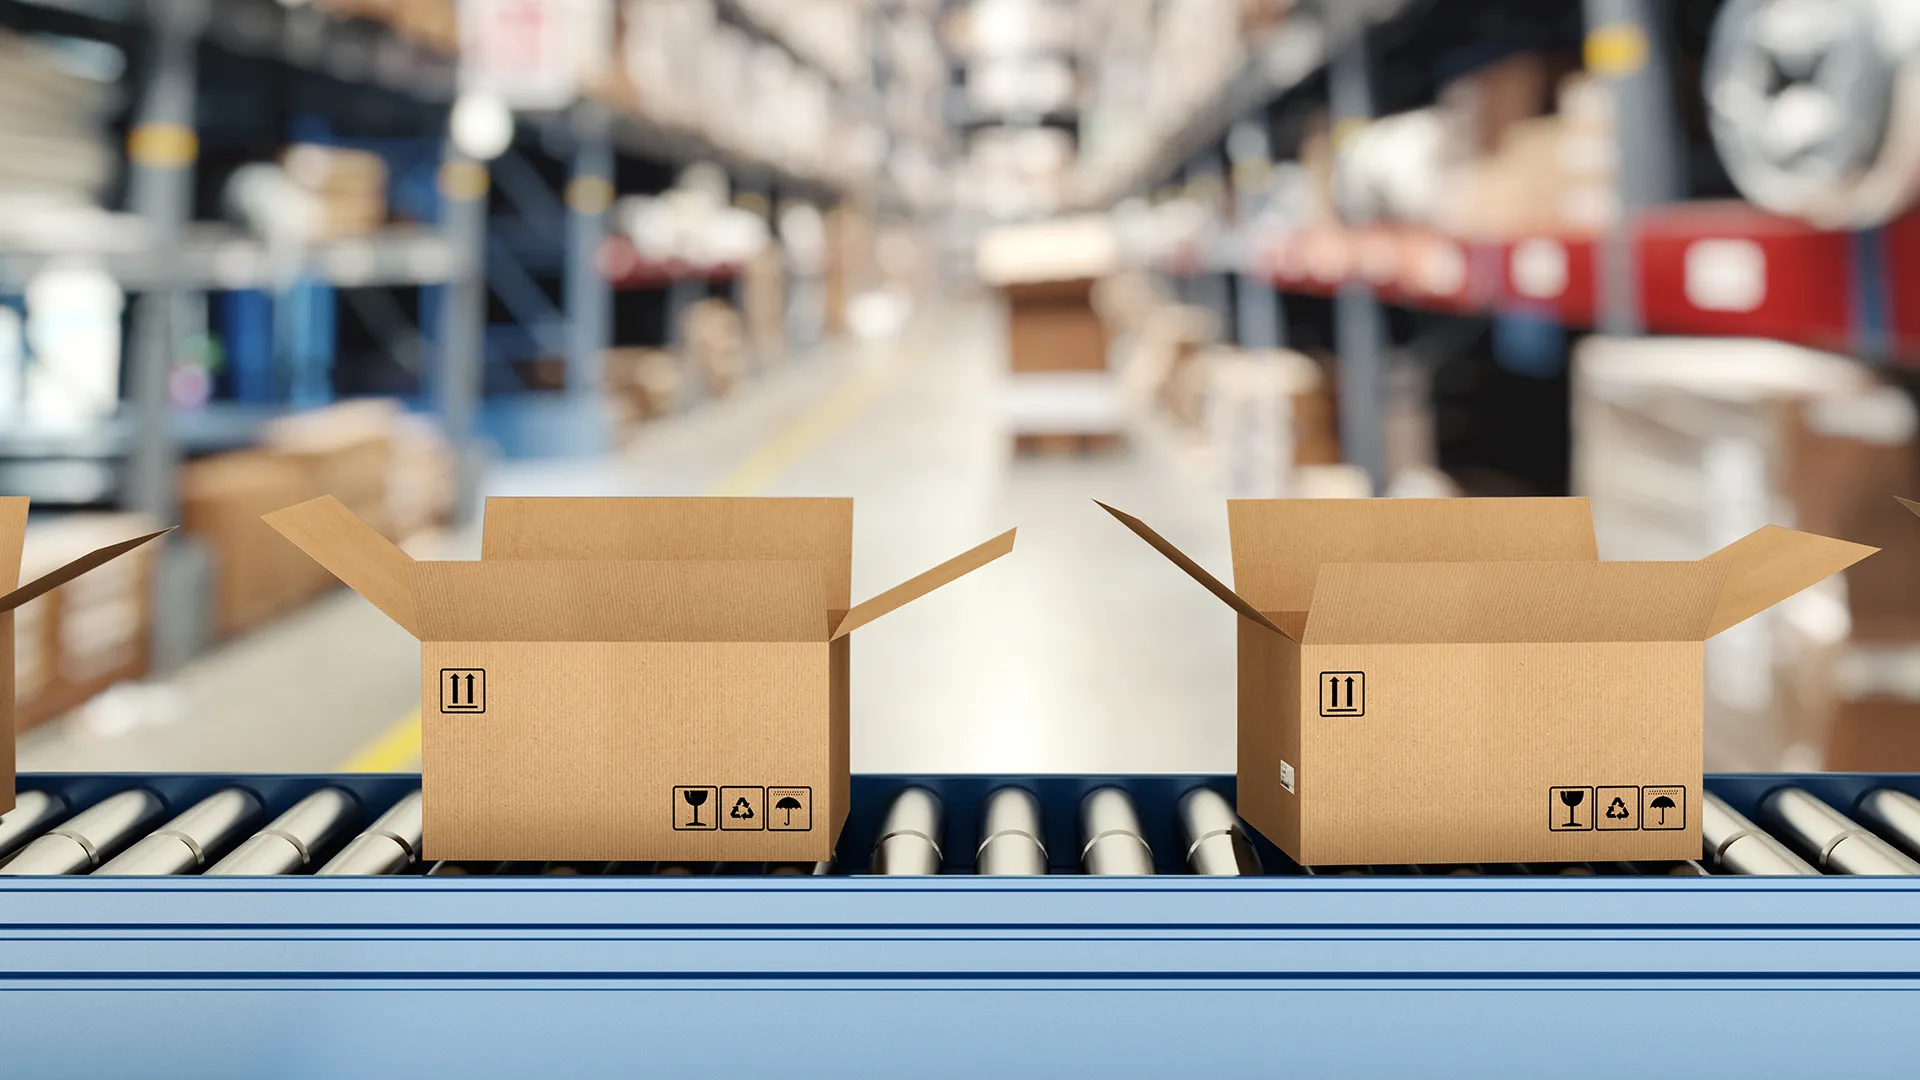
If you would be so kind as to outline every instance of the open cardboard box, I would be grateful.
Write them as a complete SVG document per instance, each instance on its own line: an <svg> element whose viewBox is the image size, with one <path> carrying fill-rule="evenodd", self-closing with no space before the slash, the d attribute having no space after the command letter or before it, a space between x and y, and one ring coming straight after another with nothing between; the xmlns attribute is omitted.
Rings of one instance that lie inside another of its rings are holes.
<svg viewBox="0 0 1920 1080"><path fill-rule="evenodd" d="M1683 860L1701 855L1703 658L1705 640L1864 558L1878 549L1770 526L1696 562L1599 562L1587 499L1476 499L1232 500L1228 505L1235 587L1227 587L1137 518L1099 504L1238 613L1238 809L1243 818L1303 866Z"/></svg>
<svg viewBox="0 0 1920 1080"><path fill-rule="evenodd" d="M44 574L27 584L16 587L21 569L30 500L23 497L0 497L0 586L11 590L0 596L0 814L13 809L15 794L15 758L14 611L18 608L91 571L154 540L172 530L160 530L93 550Z"/></svg>
<svg viewBox="0 0 1920 1080"><path fill-rule="evenodd" d="M844 499L626 498L492 498L486 504L480 561L415 561L329 496L268 514L264 520L422 642L423 855L434 860L792 862L828 860L849 807L849 635L860 627L1008 553L1015 539L1011 530L859 605L851 605L852 501Z"/></svg>

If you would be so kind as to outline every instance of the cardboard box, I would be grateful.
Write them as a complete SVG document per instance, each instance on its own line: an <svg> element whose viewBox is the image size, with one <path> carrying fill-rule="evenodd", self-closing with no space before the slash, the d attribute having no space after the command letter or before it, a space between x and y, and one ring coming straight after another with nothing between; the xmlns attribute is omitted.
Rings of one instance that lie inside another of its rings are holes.
<svg viewBox="0 0 1920 1080"><path fill-rule="evenodd" d="M260 521L260 517L291 502L311 498L323 491L308 470L295 460L262 451L240 451L192 461L181 470L182 527L204 545L212 556L215 579L214 617L216 634L223 638L235 636L293 610L331 586L332 578Z"/></svg>
<svg viewBox="0 0 1920 1080"><path fill-rule="evenodd" d="M1231 590L1135 517L1103 507L1239 614L1238 808L1241 816L1302 865L1653 861L1698 858L1702 771L1703 641L1866 557L1872 548L1769 526L1697 562L1600 562L1585 499L1242 500L1228 502L1236 588Z"/></svg>
<svg viewBox="0 0 1920 1080"><path fill-rule="evenodd" d="M424 847L431 859L607 861L819 861L829 859L847 811L849 633L1011 551L1012 530L858 606L851 604L852 502L844 499L491 498L486 505L481 560L417 563L329 497L268 514L267 522L422 641Z"/></svg>
<svg viewBox="0 0 1920 1080"><path fill-rule="evenodd" d="M14 614L17 609L171 531L161 530L95 549L41 575L25 585L18 585L23 559L27 527L29 500L22 497L0 497L0 586L10 590L0 596L0 732L10 733L16 729L14 662ZM14 739L0 737L0 814L12 809L14 802Z"/></svg>
<svg viewBox="0 0 1920 1080"><path fill-rule="evenodd" d="M1092 304L1093 279L1081 279L1073 281L1007 285L1000 290L1008 305L1008 331L1009 367L1015 373L1078 371L1104 371L1107 367L1108 339L1106 329Z"/></svg>

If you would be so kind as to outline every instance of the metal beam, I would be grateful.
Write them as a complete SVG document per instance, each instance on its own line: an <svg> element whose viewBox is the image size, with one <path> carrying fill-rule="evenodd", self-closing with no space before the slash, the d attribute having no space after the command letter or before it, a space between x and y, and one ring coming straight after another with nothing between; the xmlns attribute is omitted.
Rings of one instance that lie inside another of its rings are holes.
<svg viewBox="0 0 1920 1080"><path fill-rule="evenodd" d="M488 170L463 155L448 141L440 183L443 199L442 227L456 263L440 305L436 381L437 404L444 429L456 455L455 499L452 524L458 528L476 521L480 505L481 459L478 435L479 408L485 370L484 349L487 291L485 281Z"/></svg>
<svg viewBox="0 0 1920 1080"><path fill-rule="evenodd" d="M616 193L614 186L615 162L609 126L594 116L581 123L572 165L572 177L565 196L568 209L568 242L564 287L567 327L566 387L569 394L579 401L595 400L602 391L602 356L609 344L612 306L610 285L599 269L598 256L608 232L608 212Z"/></svg>
<svg viewBox="0 0 1920 1080"><path fill-rule="evenodd" d="M1671 79L1671 44L1660 18L1661 0L1583 0L1588 32L1587 57L1589 70L1607 83L1613 104L1619 167L1620 220L1600 247L1598 325L1603 334L1634 335L1644 330L1637 289L1638 269L1629 231L1637 210L1669 204L1683 196L1682 151Z"/></svg>
<svg viewBox="0 0 1920 1080"><path fill-rule="evenodd" d="M1372 288L1362 282L1343 285L1335 299L1335 333L1338 355L1338 395L1341 438L1344 460L1367 471L1376 494L1383 493L1387 481L1383 424L1386 350L1389 345L1385 314ZM1362 31L1333 55L1329 75L1337 146L1353 125L1372 119L1374 107L1367 35Z"/></svg>

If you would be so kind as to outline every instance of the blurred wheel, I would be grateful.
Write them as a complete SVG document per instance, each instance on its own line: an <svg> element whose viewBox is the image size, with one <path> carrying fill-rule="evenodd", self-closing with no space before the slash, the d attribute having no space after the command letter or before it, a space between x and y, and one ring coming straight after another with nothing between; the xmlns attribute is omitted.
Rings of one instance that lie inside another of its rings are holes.
<svg viewBox="0 0 1920 1080"><path fill-rule="evenodd" d="M1869 228L1885 224L1913 205L1920 192L1920 9L1912 0L1730 0L1715 25L1707 57L1704 86L1713 139L1738 189L1756 205L1828 228Z"/></svg>

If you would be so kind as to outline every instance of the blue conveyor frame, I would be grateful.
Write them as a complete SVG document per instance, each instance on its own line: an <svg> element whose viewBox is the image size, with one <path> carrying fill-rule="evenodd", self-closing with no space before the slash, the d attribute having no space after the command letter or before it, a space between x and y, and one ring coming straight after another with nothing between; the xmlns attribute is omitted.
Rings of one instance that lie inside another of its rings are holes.
<svg viewBox="0 0 1920 1080"><path fill-rule="evenodd" d="M448 878L16 878L0 883L0 1075L28 1077L821 1076L1092 1076L1593 1077L1914 1075L1911 1021L1920 1002L1920 878L1305 877L1266 847L1269 877L940 877ZM857 872L884 804L906 782L932 787L947 803L949 866L969 862L978 799L1001 782L1025 783L1043 799L1053 862L1071 865L1077 796L1105 782L1132 792L1163 870L1173 871L1172 800L1200 782L1232 795L1231 777L916 778L857 776L841 849ZM20 786L58 788L83 803L139 782L178 805L238 782L278 811L324 781L353 790L371 816L418 784L418 777L27 777ZM1709 776L1708 788L1747 814L1769 789L1795 783L1843 811L1876 786L1920 793L1920 776Z"/></svg>

